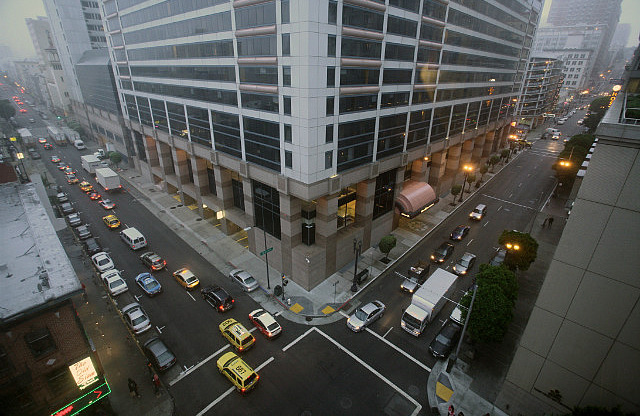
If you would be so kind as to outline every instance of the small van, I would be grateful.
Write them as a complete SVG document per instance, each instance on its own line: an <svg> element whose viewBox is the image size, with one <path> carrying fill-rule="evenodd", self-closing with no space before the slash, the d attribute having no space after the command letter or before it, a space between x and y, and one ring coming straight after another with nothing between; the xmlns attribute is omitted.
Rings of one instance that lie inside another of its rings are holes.
<svg viewBox="0 0 640 416"><path fill-rule="evenodd" d="M84 150L87 148L82 140L75 140L74 143L75 148L78 150Z"/></svg>
<svg viewBox="0 0 640 416"><path fill-rule="evenodd" d="M477 220L482 220L482 219L486 213L487 208L486 205L482 204L478 204L474 210L469 214L470 219Z"/></svg>
<svg viewBox="0 0 640 416"><path fill-rule="evenodd" d="M147 246L147 242L145 238L137 229L133 227L129 227L120 232L120 236L123 241L133 250L137 250Z"/></svg>

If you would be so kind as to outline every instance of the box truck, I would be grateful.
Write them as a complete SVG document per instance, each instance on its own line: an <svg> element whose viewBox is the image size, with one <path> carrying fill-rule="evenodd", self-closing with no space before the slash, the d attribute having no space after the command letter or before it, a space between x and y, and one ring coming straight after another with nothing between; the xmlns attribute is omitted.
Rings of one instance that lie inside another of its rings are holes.
<svg viewBox="0 0 640 416"><path fill-rule="evenodd" d="M103 166L101 161L96 157L92 155L82 155L81 158L82 167L88 172L91 173L95 173L96 169L105 166Z"/></svg>
<svg viewBox="0 0 640 416"><path fill-rule="evenodd" d="M438 268L412 296L411 304L404 312L401 318L401 326L404 330L417 337L422 333L428 323L432 322L447 301L453 291L453 287L457 278L455 274L448 272L444 269Z"/></svg>
<svg viewBox="0 0 640 416"><path fill-rule="evenodd" d="M35 146L36 142L35 138L28 129L24 128L21 128L17 130L17 132L20 136L24 144L28 147Z"/></svg>
<svg viewBox="0 0 640 416"><path fill-rule="evenodd" d="M120 190L119 189L123 188L121 187L119 175L110 168L100 168L96 169L95 168L96 180L106 191Z"/></svg>
<svg viewBox="0 0 640 416"><path fill-rule="evenodd" d="M70 144L75 145L75 141L81 140L80 135L78 132L68 127L64 126L60 128L60 129L63 135L65 135L67 139Z"/></svg>
<svg viewBox="0 0 640 416"><path fill-rule="evenodd" d="M66 146L67 142L66 135L55 126L47 126L47 131L49 136L51 140L59 146Z"/></svg>

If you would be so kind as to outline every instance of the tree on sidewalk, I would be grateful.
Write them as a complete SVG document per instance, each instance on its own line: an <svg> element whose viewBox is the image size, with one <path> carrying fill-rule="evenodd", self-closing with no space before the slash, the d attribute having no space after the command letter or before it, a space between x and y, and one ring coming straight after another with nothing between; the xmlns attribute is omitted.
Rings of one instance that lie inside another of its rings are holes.
<svg viewBox="0 0 640 416"><path fill-rule="evenodd" d="M14 106L10 104L11 103L7 100L0 100L0 117L5 118L3 119L8 120L15 115L16 111Z"/></svg>
<svg viewBox="0 0 640 416"><path fill-rule="evenodd" d="M466 181L469 185L468 188L468 192L472 191L471 190L471 184L476 181L476 175L474 174L471 174L467 175Z"/></svg>
<svg viewBox="0 0 640 416"><path fill-rule="evenodd" d="M509 149L504 149L501 151L500 158L506 160L507 162L509 161L509 157L511 153L511 150Z"/></svg>
<svg viewBox="0 0 640 416"><path fill-rule="evenodd" d="M489 159L487 163L491 166L491 171L493 174L494 170L494 166L498 163L499 163L501 159L499 155L492 155Z"/></svg>
<svg viewBox="0 0 640 416"><path fill-rule="evenodd" d="M382 238L379 243L378 246L379 249L385 256L384 260L388 262L388 256L391 250L396 247L397 241L396 237L390 234L383 237Z"/></svg>
<svg viewBox="0 0 640 416"><path fill-rule="evenodd" d="M454 199L452 203L451 204L455 206L456 204L456 199L457 195L459 195L462 189L462 186L457 184L455 185L453 185L451 189L451 193L454 197Z"/></svg>
<svg viewBox="0 0 640 416"><path fill-rule="evenodd" d="M484 164L480 166L479 171L480 175L481 175L478 181L480 183L482 183L484 174L486 174L487 173L489 169L487 164Z"/></svg>
<svg viewBox="0 0 640 416"><path fill-rule="evenodd" d="M528 234L513 230L504 230L498 240L499 244L507 248L507 253L504 264L511 270L527 270L532 262L536 260L538 244L536 240Z"/></svg>
<svg viewBox="0 0 640 416"><path fill-rule="evenodd" d="M116 152L110 152L109 157L110 161L117 167L119 163L120 163L122 159L122 155L120 153Z"/></svg>

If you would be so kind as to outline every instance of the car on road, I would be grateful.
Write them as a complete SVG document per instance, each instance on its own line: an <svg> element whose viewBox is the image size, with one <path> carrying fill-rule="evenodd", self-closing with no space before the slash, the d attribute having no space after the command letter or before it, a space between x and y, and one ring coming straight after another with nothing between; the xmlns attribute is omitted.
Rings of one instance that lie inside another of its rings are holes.
<svg viewBox="0 0 640 416"><path fill-rule="evenodd" d="M456 241L461 241L469 232L471 227L466 225L459 225L452 231L450 235L450 239Z"/></svg>
<svg viewBox="0 0 640 416"><path fill-rule="evenodd" d="M126 281L122 278L120 270L111 269L101 274L101 280L107 290L111 296L116 296L125 292L129 290Z"/></svg>
<svg viewBox="0 0 640 416"><path fill-rule="evenodd" d="M38 142L41 144L47 143L47 139L43 137L39 137L41 138L38 138Z"/></svg>
<svg viewBox="0 0 640 416"><path fill-rule="evenodd" d="M245 271L240 269L233 269L229 274L230 279L237 283L241 286L244 291L249 292L253 291L259 287L258 283L252 275Z"/></svg>
<svg viewBox="0 0 640 416"><path fill-rule="evenodd" d="M67 193L61 192L57 194L56 197L59 203L68 202L69 200Z"/></svg>
<svg viewBox="0 0 640 416"><path fill-rule="evenodd" d="M47 144L43 144L45 145L43 146L45 150L51 150L53 149L53 145L52 145L48 143L45 143Z"/></svg>
<svg viewBox="0 0 640 416"><path fill-rule="evenodd" d="M70 202L65 202L60 205L60 208L63 214L67 215L71 213L75 212L75 208L73 206Z"/></svg>
<svg viewBox="0 0 640 416"><path fill-rule="evenodd" d="M361 307L357 308L351 316L347 320L347 327L355 332L359 332L365 329L370 324L383 316L386 308L384 304L380 301L376 300L368 303Z"/></svg>
<svg viewBox="0 0 640 416"><path fill-rule="evenodd" d="M154 296L162 292L162 287L160 283L148 272L144 272L137 275L135 281L142 290L149 296Z"/></svg>
<svg viewBox="0 0 640 416"><path fill-rule="evenodd" d="M60 161L59 163L58 161L57 168L60 170L64 170L69 166L63 162Z"/></svg>
<svg viewBox="0 0 640 416"><path fill-rule="evenodd" d="M557 140L556 141L560 139L561 135L559 134L554 134L551 139L553 140Z"/></svg>
<svg viewBox="0 0 640 416"><path fill-rule="evenodd" d="M233 318L230 318L219 324L219 329L223 337L225 337L237 351L245 351L255 344L255 339L251 333L241 324Z"/></svg>
<svg viewBox="0 0 640 416"><path fill-rule="evenodd" d="M454 250L455 246L448 242L443 242L430 256L431 260L436 263L442 263L450 257Z"/></svg>
<svg viewBox="0 0 640 416"><path fill-rule="evenodd" d="M68 220L70 226L75 227L80 226L82 223L82 221L78 213L72 213L67 216L67 220Z"/></svg>
<svg viewBox="0 0 640 416"><path fill-rule="evenodd" d="M234 299L224 289L219 286L215 285L210 285L201 289L201 294L204 300L208 303L213 307L219 312L223 312L231 309L234 303Z"/></svg>
<svg viewBox="0 0 640 416"><path fill-rule="evenodd" d="M105 209L111 209L115 208L116 204L112 201L109 199L103 199L99 201L99 204Z"/></svg>
<svg viewBox="0 0 640 416"><path fill-rule="evenodd" d="M487 208L485 204L478 204L474 209L469 215L470 219L478 221L482 220L486 214Z"/></svg>
<svg viewBox="0 0 640 416"><path fill-rule="evenodd" d="M79 179L74 175L67 175L67 180L68 184L74 184L79 182Z"/></svg>
<svg viewBox="0 0 640 416"><path fill-rule="evenodd" d="M99 273L102 273L108 270L115 268L115 266L109 254L105 252L99 252L95 254L91 257L92 263Z"/></svg>
<svg viewBox="0 0 640 416"><path fill-rule="evenodd" d="M429 352L437 358L446 358L454 347L460 335L461 326L453 321L447 320L440 330L438 334L434 339L429 346Z"/></svg>
<svg viewBox="0 0 640 416"><path fill-rule="evenodd" d="M466 251L461 258L457 261L453 268L454 273L461 275L466 275L471 269L475 263L476 259L476 255L475 255Z"/></svg>
<svg viewBox="0 0 640 416"><path fill-rule="evenodd" d="M29 149L29 153L30 157L34 160L38 160L41 159L41 155L36 151L32 149Z"/></svg>
<svg viewBox="0 0 640 416"><path fill-rule="evenodd" d="M249 313L249 319L266 337L270 339L275 337L282 333L282 328L280 325L271 314L263 309L257 309Z"/></svg>
<svg viewBox="0 0 640 416"><path fill-rule="evenodd" d="M247 393L257 385L260 376L246 363L238 356L232 352L227 352L220 357L217 361L217 365L218 371L226 377L235 386L236 390L243 394Z"/></svg>
<svg viewBox="0 0 640 416"><path fill-rule="evenodd" d="M176 357L161 339L157 337L153 337L145 342L143 345L143 350L145 354L158 371L164 372L176 363Z"/></svg>
<svg viewBox="0 0 640 416"><path fill-rule="evenodd" d="M144 311L142 307L139 303L135 302L123 307L121 311L125 321L130 329L137 335L143 333L151 328L151 322L147 315Z"/></svg>
<svg viewBox="0 0 640 416"><path fill-rule="evenodd" d="M503 264L505 260L507 252L506 248L501 248L497 250L497 251L492 257L489 263L492 266L499 266Z"/></svg>
<svg viewBox="0 0 640 416"><path fill-rule="evenodd" d="M99 193L95 192L90 192L87 194L91 200L98 200L102 197L101 196Z"/></svg>
<svg viewBox="0 0 640 416"><path fill-rule="evenodd" d="M71 167L67 166L64 170L64 173L67 175L75 175L77 173L76 170Z"/></svg>
<svg viewBox="0 0 640 416"><path fill-rule="evenodd" d="M23 108L22 108L18 111L22 113L27 113L27 109Z"/></svg>
<svg viewBox="0 0 640 416"><path fill-rule="evenodd" d="M102 219L105 225L110 229L114 229L119 228L121 224L118 218L114 215L111 214L106 216L102 217Z"/></svg>
<svg viewBox="0 0 640 416"><path fill-rule="evenodd" d="M95 238L90 238L84 241L84 247L86 251L89 255L92 255L97 253L101 251L102 249L101 247Z"/></svg>
<svg viewBox="0 0 640 416"><path fill-rule="evenodd" d="M89 226L86 224L79 226L76 229L76 231L77 235L80 240L84 240L91 237L92 235L91 231L89 230Z"/></svg>
<svg viewBox="0 0 640 416"><path fill-rule="evenodd" d="M59 156L55 155L54 155L50 157L51 162L55 163L59 163L61 160Z"/></svg>
<svg viewBox="0 0 640 416"><path fill-rule="evenodd" d="M198 278L187 268L181 268L173 273L173 276L180 285L184 287L188 290L195 289L200 283Z"/></svg>
<svg viewBox="0 0 640 416"><path fill-rule="evenodd" d="M83 181L79 183L79 186L82 191L86 193L89 192L93 190L93 186L90 183L86 181Z"/></svg>
<svg viewBox="0 0 640 416"><path fill-rule="evenodd" d="M153 271L157 271L162 269L166 266L167 262L160 256L154 252L144 252L140 257L141 262L147 267Z"/></svg>

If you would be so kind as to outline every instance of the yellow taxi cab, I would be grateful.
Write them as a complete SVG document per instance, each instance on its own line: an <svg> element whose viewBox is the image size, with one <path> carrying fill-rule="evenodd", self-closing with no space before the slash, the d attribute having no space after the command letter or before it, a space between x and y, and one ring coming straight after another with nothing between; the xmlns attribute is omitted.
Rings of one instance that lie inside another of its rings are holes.
<svg viewBox="0 0 640 416"><path fill-rule="evenodd" d="M219 329L221 333L231 344L239 352L249 349L255 343L255 339L251 333L241 324L233 318L229 318L219 325Z"/></svg>
<svg viewBox="0 0 640 416"><path fill-rule="evenodd" d="M107 215L102 218L106 226L111 229L115 229L119 227L120 227L121 224L118 218L114 215Z"/></svg>
<svg viewBox="0 0 640 416"><path fill-rule="evenodd" d="M93 186L88 182L87 181L83 181L79 183L79 185L80 189L84 192L88 192L93 190Z"/></svg>
<svg viewBox="0 0 640 416"><path fill-rule="evenodd" d="M177 282L182 286L189 290L196 288L200 284L199 280L190 270L186 268L182 268L174 272L173 275Z"/></svg>
<svg viewBox="0 0 640 416"><path fill-rule="evenodd" d="M256 386L260 376L245 362L233 352L227 352L220 357L217 361L217 367L219 372L229 379L239 392L243 394L254 388Z"/></svg>

